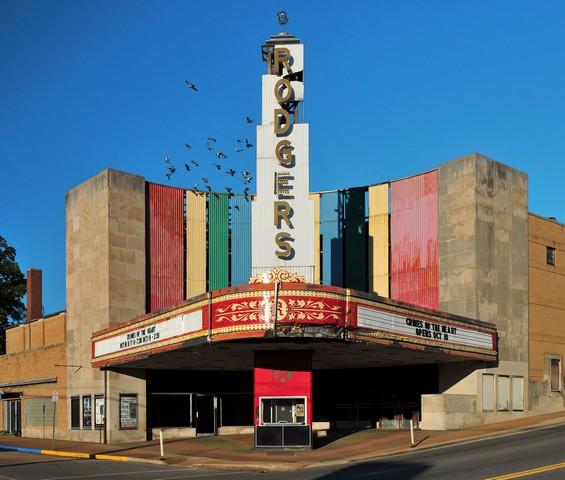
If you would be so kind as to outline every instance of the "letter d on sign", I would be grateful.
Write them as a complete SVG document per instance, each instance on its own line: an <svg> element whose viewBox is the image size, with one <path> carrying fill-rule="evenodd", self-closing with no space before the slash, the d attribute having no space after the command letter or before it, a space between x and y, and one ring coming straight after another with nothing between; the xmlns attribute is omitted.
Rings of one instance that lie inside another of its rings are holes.
<svg viewBox="0 0 565 480"><path fill-rule="evenodd" d="M290 131L291 125L291 121L289 113L284 109L276 109L274 112L274 130L276 135L286 135ZM282 116L284 121L281 123L281 117Z"/></svg>

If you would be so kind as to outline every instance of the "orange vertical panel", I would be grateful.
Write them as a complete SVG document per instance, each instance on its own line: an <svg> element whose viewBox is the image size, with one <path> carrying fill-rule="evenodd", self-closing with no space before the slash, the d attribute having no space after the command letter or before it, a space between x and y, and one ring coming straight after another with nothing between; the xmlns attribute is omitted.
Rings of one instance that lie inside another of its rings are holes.
<svg viewBox="0 0 565 480"><path fill-rule="evenodd" d="M313 205L314 219L314 236L313 240L314 256L314 277L313 279L314 283L321 284L320 257L320 195L316 193L313 193L309 195L311 201Z"/></svg>
<svg viewBox="0 0 565 480"><path fill-rule="evenodd" d="M206 196L202 194L198 194L192 191L186 191L186 270L187 274L186 283L186 297L189 298L206 292L206 260L207 256L206 251Z"/></svg>
<svg viewBox="0 0 565 480"><path fill-rule="evenodd" d="M389 190L389 185L388 184L377 185L369 187L369 223L368 227L369 241L368 249L369 253L369 291L384 297L389 297Z"/></svg>

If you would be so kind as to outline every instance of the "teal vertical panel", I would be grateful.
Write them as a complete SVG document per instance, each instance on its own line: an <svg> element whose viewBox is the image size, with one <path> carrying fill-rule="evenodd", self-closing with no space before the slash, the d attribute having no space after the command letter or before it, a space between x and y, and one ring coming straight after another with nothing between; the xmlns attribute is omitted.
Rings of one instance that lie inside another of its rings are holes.
<svg viewBox="0 0 565 480"><path fill-rule="evenodd" d="M208 264L209 286L210 291L222 288L229 286L229 270L228 247L229 243L228 232L228 194L209 194L208 219Z"/></svg>
<svg viewBox="0 0 565 480"><path fill-rule="evenodd" d="M320 227L322 258L321 266L322 266L321 278L323 284L338 286L343 286L343 234L342 222L343 218L342 195L339 191L320 194Z"/></svg>
<svg viewBox="0 0 565 480"><path fill-rule="evenodd" d="M363 187L345 190L343 197L344 213L344 287L365 291L367 290L367 275L368 271L367 264L367 247L365 209L366 202L365 198L367 189Z"/></svg>
<svg viewBox="0 0 565 480"><path fill-rule="evenodd" d="M231 221L231 286L247 284L251 275L251 203L250 199L240 195L236 195L230 199Z"/></svg>

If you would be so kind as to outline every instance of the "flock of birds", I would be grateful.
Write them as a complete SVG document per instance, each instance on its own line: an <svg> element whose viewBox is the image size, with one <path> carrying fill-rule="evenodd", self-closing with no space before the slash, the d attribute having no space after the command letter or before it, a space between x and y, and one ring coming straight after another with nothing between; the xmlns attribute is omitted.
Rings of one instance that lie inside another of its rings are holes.
<svg viewBox="0 0 565 480"><path fill-rule="evenodd" d="M243 195L247 201L250 197L250 185L253 179L249 171L242 169L237 177L238 171L233 168L228 168L223 161L228 160L228 156L224 151L216 149L218 144L216 137L208 136L206 142L206 147L208 151L213 157L213 166L219 172L223 171L232 180L239 178L243 185ZM250 149L254 146L247 138L237 138L233 146L235 154L240 154ZM166 171L165 175L169 181L178 170L169 155L165 153L164 160ZM199 183L195 183L192 190L198 193L213 192L213 188L208 177L200 177L203 184L203 189L199 189ZM193 159L188 163L184 163L184 171L193 173L197 172L200 165L198 160ZM185 83L188 89L198 92L197 86L193 83L185 79ZM229 197L233 196L233 188L228 185L224 187ZM255 124L254 120L250 117L246 115L245 120L245 124ZM184 145L187 150L192 150L193 144L185 142Z"/></svg>

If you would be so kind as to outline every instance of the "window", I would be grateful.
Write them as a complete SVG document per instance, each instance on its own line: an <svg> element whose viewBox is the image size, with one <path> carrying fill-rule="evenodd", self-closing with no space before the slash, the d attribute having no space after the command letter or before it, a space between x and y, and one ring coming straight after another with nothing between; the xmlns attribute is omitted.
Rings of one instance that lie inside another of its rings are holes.
<svg viewBox="0 0 565 480"><path fill-rule="evenodd" d="M105 414L105 403L103 395L96 395L94 399L94 408L95 424L95 428L101 428L104 426Z"/></svg>
<svg viewBox="0 0 565 480"><path fill-rule="evenodd" d="M483 411L494 411L495 407L495 402L494 398L495 394L494 385L494 374L483 374L482 379L482 397L483 401L482 403L483 407Z"/></svg>
<svg viewBox="0 0 565 480"><path fill-rule="evenodd" d="M82 400L83 416L82 414L83 421L82 425L83 429L92 429L92 395L82 396Z"/></svg>
<svg viewBox="0 0 565 480"><path fill-rule="evenodd" d="M561 392L561 362L560 358L550 358L550 374L551 392Z"/></svg>
<svg viewBox="0 0 565 480"><path fill-rule="evenodd" d="M76 396L77 397L71 397L71 428L74 429L80 429L80 397Z"/></svg>
<svg viewBox="0 0 565 480"><path fill-rule="evenodd" d="M120 394L119 400L120 422L120 429L137 429L137 405L138 407L137 398L137 394Z"/></svg>
<svg viewBox="0 0 565 480"><path fill-rule="evenodd" d="M306 422L306 409L305 407L306 401L304 397L293 398L289 397L281 397L279 398L261 398L261 405L262 411L261 420L261 424L300 424L304 425Z"/></svg>
<svg viewBox="0 0 565 480"><path fill-rule="evenodd" d="M555 257L556 249L553 247L547 246L546 249L546 260L548 265L555 265Z"/></svg>
<svg viewBox="0 0 565 480"><path fill-rule="evenodd" d="M511 377L512 401L512 411L524 411L524 381L523 377Z"/></svg>
<svg viewBox="0 0 565 480"><path fill-rule="evenodd" d="M498 392L497 411L506 411L510 410L510 378L507 376L498 375Z"/></svg>

